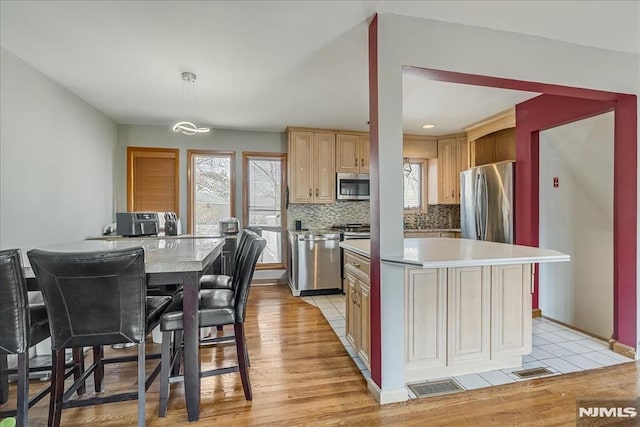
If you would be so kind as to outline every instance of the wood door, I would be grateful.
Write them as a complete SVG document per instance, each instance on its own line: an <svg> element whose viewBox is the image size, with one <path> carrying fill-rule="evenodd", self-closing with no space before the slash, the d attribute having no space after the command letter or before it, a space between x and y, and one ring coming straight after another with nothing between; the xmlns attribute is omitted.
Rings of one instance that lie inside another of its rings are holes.
<svg viewBox="0 0 640 427"><path fill-rule="evenodd" d="M345 275L344 282L344 287L346 298L346 323L345 336L348 342L353 346L356 351L360 345L359 336L360 320L359 311L356 304L358 288L357 283L357 278L353 272L349 271L349 267L345 264L344 271Z"/></svg>
<svg viewBox="0 0 640 427"><path fill-rule="evenodd" d="M289 203L312 203L314 199L313 193L314 189L313 161L314 149L314 134L311 132L304 132L292 131L289 135L289 172L288 176L289 188Z"/></svg>
<svg viewBox="0 0 640 427"><path fill-rule="evenodd" d="M456 204L458 199L457 194L459 192L457 183L459 178L457 178L458 160L457 142L455 137L438 140L438 199L440 204Z"/></svg>
<svg viewBox="0 0 640 427"><path fill-rule="evenodd" d="M448 269L448 346L447 357L449 366L454 366L471 362L479 362L488 361L490 357L490 281L491 271L490 267L461 267Z"/></svg>
<svg viewBox="0 0 640 427"><path fill-rule="evenodd" d="M491 281L491 359L502 356L527 354L531 352L532 340L531 291L532 274L530 264L508 265L492 266Z"/></svg>
<svg viewBox="0 0 640 427"><path fill-rule="evenodd" d="M370 365L369 361L370 349L370 289L369 284L364 282L363 280L359 280L358 283L360 289L359 291L358 306L360 310L360 348L358 352L358 356L369 369Z"/></svg>
<svg viewBox="0 0 640 427"><path fill-rule="evenodd" d="M336 172L345 173L359 173L361 160L359 153L360 138L358 135L348 134L336 134Z"/></svg>
<svg viewBox="0 0 640 427"><path fill-rule="evenodd" d="M335 134L331 133L314 133L314 165L315 170L314 175L314 184L313 201L316 203L334 203L336 196L335 147Z"/></svg>
<svg viewBox="0 0 640 427"><path fill-rule="evenodd" d="M156 212L179 212L179 149L136 147L127 147L127 209L131 212L139 211Z"/></svg>
<svg viewBox="0 0 640 427"><path fill-rule="evenodd" d="M366 136L361 136L360 139L359 149L360 161L360 166L359 173L370 173L370 140L368 135Z"/></svg>
<svg viewBox="0 0 640 427"><path fill-rule="evenodd" d="M446 366L447 296L447 269L407 269L405 277L405 381L411 381L420 377L419 372L423 369L442 367Z"/></svg>

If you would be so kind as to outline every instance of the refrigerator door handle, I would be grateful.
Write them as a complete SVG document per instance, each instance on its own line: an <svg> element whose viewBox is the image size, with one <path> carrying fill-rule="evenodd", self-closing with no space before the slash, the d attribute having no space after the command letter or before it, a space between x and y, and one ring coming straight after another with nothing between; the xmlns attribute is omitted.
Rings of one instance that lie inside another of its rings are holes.
<svg viewBox="0 0 640 427"><path fill-rule="evenodd" d="M482 240L482 233L480 221L481 211L480 197L481 185L481 175L479 172L476 176L475 189L475 203L474 210L475 228L476 240Z"/></svg>
<svg viewBox="0 0 640 427"><path fill-rule="evenodd" d="M484 198L483 203L482 234L482 240L486 240L487 236L488 222L488 206L489 202L488 197L488 186L486 174L483 174L483 192Z"/></svg>

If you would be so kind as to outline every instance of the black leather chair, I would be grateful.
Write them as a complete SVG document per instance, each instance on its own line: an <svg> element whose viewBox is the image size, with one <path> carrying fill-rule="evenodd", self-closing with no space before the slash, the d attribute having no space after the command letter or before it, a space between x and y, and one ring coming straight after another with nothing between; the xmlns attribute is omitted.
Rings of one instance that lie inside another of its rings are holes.
<svg viewBox="0 0 640 427"><path fill-rule="evenodd" d="M54 363L48 425L58 427L60 423L62 408L76 407L138 399L138 426L145 425L145 392L159 373L159 365L146 380L145 376L145 337L158 323L171 298L166 296L147 297L143 249L139 247L121 250L94 252L68 253L33 250L27 253L42 290L48 313L52 342L52 354ZM89 375L93 372L96 392L103 391L104 364L130 360L138 360L138 390L134 392L75 400L68 399L84 382ZM65 348L93 347L95 361L68 390L64 390L63 366ZM109 359L103 359L102 346L121 343L136 343L138 350L137 357Z"/></svg>
<svg viewBox="0 0 640 427"><path fill-rule="evenodd" d="M231 289L232 285L232 277L236 274L236 268L241 265L240 258L246 255L249 248L247 244L249 240L250 233L256 234L249 230L242 230L237 245L236 252L234 257L233 272L232 276L219 274L203 275L200 280L200 289Z"/></svg>
<svg viewBox="0 0 640 427"><path fill-rule="evenodd" d="M208 327L230 325L234 327L238 366L224 368L201 372L201 377L216 375L239 371L246 400L252 400L252 395L248 371L248 361L244 331L244 325L247 301L251 283L257 262L266 244L266 240L249 230L246 244L248 248L238 261L238 266L232 279L232 289L206 289L200 291L200 300L199 317L200 327ZM172 366L179 360L181 351L178 344L172 352L170 343L172 333L183 331L183 314L181 310L168 311L161 318L160 328L163 333L162 344L162 367L161 374L159 415L163 418L166 414L168 403L170 382L182 380L180 377L170 377ZM174 342L179 338L174 337Z"/></svg>
<svg viewBox="0 0 640 427"><path fill-rule="evenodd" d="M7 404L9 389L8 384L9 374L17 374L17 410L0 411L0 418L16 415L16 422L19 427L28 425L28 409L42 399L51 390L49 385L29 400L29 372L50 370L50 367L29 368L29 348L41 342L50 336L49 327L46 309L42 304L30 305L28 299L27 285L23 274L19 249L0 251L0 400L0 404ZM17 369L8 369L7 354L17 354Z"/></svg>

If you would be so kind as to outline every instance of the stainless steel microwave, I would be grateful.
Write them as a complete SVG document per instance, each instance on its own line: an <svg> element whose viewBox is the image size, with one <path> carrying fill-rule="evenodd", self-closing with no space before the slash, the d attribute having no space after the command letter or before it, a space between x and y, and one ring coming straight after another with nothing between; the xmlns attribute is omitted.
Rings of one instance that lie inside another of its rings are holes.
<svg viewBox="0 0 640 427"><path fill-rule="evenodd" d="M337 173L336 190L337 194L336 195L337 200L370 200L370 183L369 174L359 174Z"/></svg>

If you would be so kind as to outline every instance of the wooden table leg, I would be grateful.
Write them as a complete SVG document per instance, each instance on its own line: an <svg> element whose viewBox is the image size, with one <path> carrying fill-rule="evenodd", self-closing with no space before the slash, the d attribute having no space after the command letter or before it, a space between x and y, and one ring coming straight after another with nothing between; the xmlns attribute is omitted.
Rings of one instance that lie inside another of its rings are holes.
<svg viewBox="0 0 640 427"><path fill-rule="evenodd" d="M183 323L184 327L184 374L185 394L188 416L188 421L197 421L199 417L200 393L200 371L199 338L198 299L199 283L199 275L194 272L189 272L184 274L184 279L183 283L184 287L183 313L184 319Z"/></svg>

